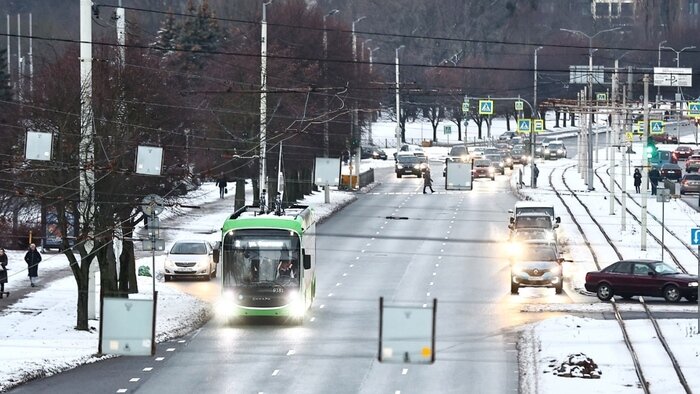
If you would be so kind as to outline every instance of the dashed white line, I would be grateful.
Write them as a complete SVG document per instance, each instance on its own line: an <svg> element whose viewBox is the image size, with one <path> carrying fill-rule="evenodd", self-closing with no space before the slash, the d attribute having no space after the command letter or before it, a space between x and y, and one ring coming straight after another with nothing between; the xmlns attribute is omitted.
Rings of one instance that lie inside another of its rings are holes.
<svg viewBox="0 0 700 394"><path fill-rule="evenodd" d="M176 342L180 343L184 343L187 341L185 340L179 340Z"/></svg>
<svg viewBox="0 0 700 394"><path fill-rule="evenodd" d="M358 256L357 255L356 260L359 260L361 258Z"/></svg>
<svg viewBox="0 0 700 394"><path fill-rule="evenodd" d="M364 250L361 250L361 253L365 253L366 250L362 249ZM359 258L359 257L358 256L358 258Z"/></svg>
<svg viewBox="0 0 700 394"><path fill-rule="evenodd" d="M430 294L432 293L428 292L426 294L427 297L430 297Z"/></svg>
<svg viewBox="0 0 700 394"><path fill-rule="evenodd" d="M434 282L430 282L429 285L432 286L434 285Z"/></svg>
<svg viewBox="0 0 700 394"><path fill-rule="evenodd" d="M442 259L442 256L438 256L438 259Z"/></svg>
<svg viewBox="0 0 700 394"><path fill-rule="evenodd" d="M153 370L153 368L151 367L146 367L141 370L144 372L149 372Z"/></svg>
<svg viewBox="0 0 700 394"><path fill-rule="evenodd" d="M295 350L294 349L290 349L286 354L288 356L294 355L295 354Z"/></svg>
<svg viewBox="0 0 700 394"><path fill-rule="evenodd" d="M354 267L354 264L350 264L349 266L350 268Z"/></svg>
<svg viewBox="0 0 700 394"><path fill-rule="evenodd" d="M320 309L322 309L326 306L323 304L321 306L320 304Z"/></svg>
<svg viewBox="0 0 700 394"><path fill-rule="evenodd" d="M345 277L347 276L347 273L343 273L342 276Z"/></svg>
<svg viewBox="0 0 700 394"><path fill-rule="evenodd" d="M137 382L141 379L139 378L132 378L128 381L133 382Z"/></svg>
<svg viewBox="0 0 700 394"><path fill-rule="evenodd" d="M396 390L395 393L395 394L399 394L402 392L400 390Z"/></svg>
<svg viewBox="0 0 700 394"><path fill-rule="evenodd" d="M375 237L372 237L371 240L375 240Z"/></svg>
<svg viewBox="0 0 700 394"><path fill-rule="evenodd" d="M425 308L427 307L427 304L423 304L422 307Z"/></svg>
<svg viewBox="0 0 700 394"><path fill-rule="evenodd" d="M119 389L115 392L118 393L125 393L129 390L125 389Z"/></svg>
<svg viewBox="0 0 700 394"><path fill-rule="evenodd" d="M156 356L155 361L163 361L164 359L164 357L157 357Z"/></svg>
<svg viewBox="0 0 700 394"><path fill-rule="evenodd" d="M408 370L407 368L403 368L402 371L402 375L406 375L408 371Z"/></svg>
<svg viewBox="0 0 700 394"><path fill-rule="evenodd" d="M272 376L277 376L279 374L279 370L275 369L277 370L275 370L272 372Z"/></svg>
<svg viewBox="0 0 700 394"><path fill-rule="evenodd" d="M341 282L337 282L335 286L337 286L335 287L341 286Z"/></svg>
<svg viewBox="0 0 700 394"><path fill-rule="evenodd" d="M436 262L435 267L439 267L439 263L437 263Z"/></svg>
<svg viewBox="0 0 700 394"><path fill-rule="evenodd" d="M435 272L433 272L432 275L435 276L438 274Z"/></svg>
<svg viewBox="0 0 700 394"><path fill-rule="evenodd" d="M316 318L315 317L311 317L310 319L310 323L311 322L315 321Z"/></svg>
<svg viewBox="0 0 700 394"><path fill-rule="evenodd" d="M168 352L173 352L177 349L175 348L169 348L165 350Z"/></svg>
<svg viewBox="0 0 700 394"><path fill-rule="evenodd" d="M333 295L333 293L329 293L328 296L328 297L332 297Z"/></svg>

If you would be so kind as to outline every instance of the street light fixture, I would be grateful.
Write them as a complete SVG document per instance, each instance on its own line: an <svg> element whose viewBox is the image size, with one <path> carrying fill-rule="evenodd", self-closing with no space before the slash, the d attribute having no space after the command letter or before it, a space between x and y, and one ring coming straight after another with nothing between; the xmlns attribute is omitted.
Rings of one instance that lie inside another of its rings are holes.
<svg viewBox="0 0 700 394"><path fill-rule="evenodd" d="M592 41L595 37L602 33L615 31L623 29L620 27L616 27L614 28L602 30L592 35L587 34L581 31L562 28L560 30L574 34L578 34L588 38L589 44L589 64L588 87L588 96L587 100L590 104L592 101L592 90L593 68L592 53L593 55ZM593 163L592 159L593 153L593 148L591 134L592 136L592 125L593 115L592 112L588 123L588 127L587 150L588 154L587 161L587 175L586 180L587 186L587 190L590 191L594 190L593 181Z"/></svg>
<svg viewBox="0 0 700 394"><path fill-rule="evenodd" d="M271 4L272 0L262 3L261 39L261 77L260 100L260 117L259 121L260 135L259 177L259 199L261 206L265 199L264 195L266 187L266 128L267 124L266 107L267 83L267 31L266 6Z"/></svg>
<svg viewBox="0 0 700 394"><path fill-rule="evenodd" d="M696 48L696 46L691 46L685 47L680 50L676 50L672 47L660 46L660 49L665 49L670 50L676 53L676 68L680 67L680 55L683 51Z"/></svg>
<svg viewBox="0 0 700 394"><path fill-rule="evenodd" d="M396 150L400 149L401 139L400 114L400 107L399 84L400 79L399 74L399 59L398 54L401 49L405 48L405 45L401 45L395 49L395 90L396 112L397 123L395 131L397 141Z"/></svg>
<svg viewBox="0 0 700 394"><path fill-rule="evenodd" d="M368 48L369 56L369 67L370 75L372 74L373 70L373 55L374 51L376 51L380 49L380 47L379 47L372 48Z"/></svg>
<svg viewBox="0 0 700 394"><path fill-rule="evenodd" d="M372 39L366 39L361 43L360 60L363 61L364 61L364 49L366 44L372 41Z"/></svg>
<svg viewBox="0 0 700 394"><path fill-rule="evenodd" d="M537 52L544 47L540 46L534 49L534 72L533 95L533 108L535 112L532 114L533 120L536 116L538 120L540 118L538 109L537 104ZM533 128L530 131L530 137L531 155L532 159L531 164L531 185L534 189L536 179L534 170L535 160L535 151L536 137Z"/></svg>
<svg viewBox="0 0 700 394"><path fill-rule="evenodd" d="M661 41L658 45L658 54L657 67L661 68L661 51L662 47L666 42L667 44L667 40L663 40L665 41ZM656 100L654 101L658 102L660 99L660 86L661 85L657 86L657 93Z"/></svg>
<svg viewBox="0 0 700 394"><path fill-rule="evenodd" d="M356 142L356 152L355 165L359 180L361 159L361 132L359 126L359 118L356 99L355 101L354 99L352 115L352 135ZM352 22L352 50L355 73L357 75L357 50L356 41L355 24L366 18L366 16L362 16ZM352 178L352 171L351 173L351 180Z"/></svg>

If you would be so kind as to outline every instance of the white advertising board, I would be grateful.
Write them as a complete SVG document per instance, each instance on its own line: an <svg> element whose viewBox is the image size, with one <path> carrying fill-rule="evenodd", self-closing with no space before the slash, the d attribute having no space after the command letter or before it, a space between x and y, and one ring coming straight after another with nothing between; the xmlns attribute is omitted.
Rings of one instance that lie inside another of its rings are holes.
<svg viewBox="0 0 700 394"><path fill-rule="evenodd" d="M570 84L588 84L588 78L589 74L592 74L592 83L595 84L604 84L604 66L592 66L592 73L589 70L589 65L569 65L570 73Z"/></svg>
<svg viewBox="0 0 700 394"><path fill-rule="evenodd" d="M692 68L676 68L654 67L654 86L692 87Z"/></svg>
<svg viewBox="0 0 700 394"><path fill-rule="evenodd" d="M338 186L340 181L340 174L341 162L339 158L316 158L315 163L314 183L319 186L327 185L332 186Z"/></svg>
<svg viewBox="0 0 700 394"><path fill-rule="evenodd" d="M108 354L142 356L153 355L155 350L154 333L154 318L155 312L153 299L137 299L104 297L102 303L102 309L100 327L100 345L102 354Z"/></svg>

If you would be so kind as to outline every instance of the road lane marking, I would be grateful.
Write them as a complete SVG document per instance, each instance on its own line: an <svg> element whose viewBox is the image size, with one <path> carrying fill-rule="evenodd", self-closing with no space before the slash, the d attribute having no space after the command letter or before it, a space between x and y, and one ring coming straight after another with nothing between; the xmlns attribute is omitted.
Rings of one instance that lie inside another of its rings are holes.
<svg viewBox="0 0 700 394"><path fill-rule="evenodd" d="M288 351L286 355L289 356L293 355L295 354L295 350L293 349L292 349Z"/></svg>
<svg viewBox="0 0 700 394"><path fill-rule="evenodd" d="M125 389L119 389L115 392L118 393L125 393L129 390Z"/></svg>
<svg viewBox="0 0 700 394"><path fill-rule="evenodd" d="M336 287L341 286L341 284L342 283L338 282L336 283Z"/></svg>
<svg viewBox="0 0 700 394"><path fill-rule="evenodd" d="M435 276L438 274L435 272L433 272L432 275Z"/></svg>
<svg viewBox="0 0 700 394"><path fill-rule="evenodd" d="M315 321L316 318L315 317L311 317L310 319L310 323L311 322Z"/></svg>
<svg viewBox="0 0 700 394"><path fill-rule="evenodd" d="M430 282L429 285L432 286L434 285L434 282Z"/></svg>
<svg viewBox="0 0 700 394"><path fill-rule="evenodd" d="M153 368L151 367L146 367L141 370L144 372L149 372L153 370Z"/></svg>
<svg viewBox="0 0 700 394"><path fill-rule="evenodd" d="M168 352L173 352L177 349L175 348L169 348L165 350Z"/></svg>
<svg viewBox="0 0 700 394"><path fill-rule="evenodd" d="M350 264L350 266L349 264L350 268L354 267L354 264Z"/></svg>
<svg viewBox="0 0 700 394"><path fill-rule="evenodd" d="M439 263L437 263L436 262L435 267L439 267Z"/></svg>
<svg viewBox="0 0 700 394"><path fill-rule="evenodd" d="M442 256L438 256L438 259L442 259Z"/></svg>
<svg viewBox="0 0 700 394"><path fill-rule="evenodd" d="M347 276L347 273L343 273L342 276L345 277Z"/></svg>
<svg viewBox="0 0 700 394"><path fill-rule="evenodd" d="M426 308L427 306L427 304L423 304L423 306L421 307Z"/></svg>
<svg viewBox="0 0 700 394"><path fill-rule="evenodd" d="M323 304L321 306L320 304L320 309L322 309L326 306Z"/></svg>
<svg viewBox="0 0 700 394"><path fill-rule="evenodd" d="M164 357L157 357L156 356L155 361L163 361L164 359Z"/></svg>
<svg viewBox="0 0 700 394"><path fill-rule="evenodd" d="M430 294L432 293L428 292L427 291L427 295L425 296L430 297Z"/></svg>
<svg viewBox="0 0 700 394"><path fill-rule="evenodd" d="M279 372L280 371L276 369L276 371L275 369L272 373L272 376L277 376Z"/></svg>
<svg viewBox="0 0 700 394"><path fill-rule="evenodd" d="M407 368L403 368L402 371L402 375L406 375L408 371L408 370Z"/></svg>
<svg viewBox="0 0 700 394"><path fill-rule="evenodd" d="M141 379L139 378L132 378L128 381L133 382L137 382Z"/></svg>
<svg viewBox="0 0 700 394"><path fill-rule="evenodd" d="M332 297L333 295L333 293L329 293L328 296L328 297Z"/></svg>
<svg viewBox="0 0 700 394"><path fill-rule="evenodd" d="M187 341L185 340L179 340L176 342L180 343L184 343Z"/></svg>
<svg viewBox="0 0 700 394"><path fill-rule="evenodd" d="M364 249L360 251L362 252L360 253L365 253L366 250ZM359 258L359 257L358 256L358 258Z"/></svg>

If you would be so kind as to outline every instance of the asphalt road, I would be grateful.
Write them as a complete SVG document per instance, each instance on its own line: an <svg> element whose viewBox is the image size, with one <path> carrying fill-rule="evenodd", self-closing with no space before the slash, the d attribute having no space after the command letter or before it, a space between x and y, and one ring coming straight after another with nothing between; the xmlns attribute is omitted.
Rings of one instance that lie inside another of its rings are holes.
<svg viewBox="0 0 700 394"><path fill-rule="evenodd" d="M476 181L473 192L444 192L443 179L436 170L435 194L422 194L422 180L411 177L396 179L391 169L381 169L376 177L383 183L318 227L318 294L311 312L303 326L289 326L264 322L227 326L212 321L199 330L176 341L159 344L157 357L121 357L80 367L68 372L26 384L12 391L16 393L55 392L76 393L157 392L190 393L248 392L253 393L411 393L518 392L516 335L511 329L529 318L538 320L541 316L517 316L519 298L510 295L508 262L500 252L500 242L507 234L508 209L516 202L508 188L506 177L501 176L494 182L487 179ZM436 363L429 365L378 363L378 297L384 297L385 302L416 305L429 304L434 297L438 300L437 315ZM529 302L558 298L560 302L567 302L568 296L555 296L552 289L528 289L524 297ZM404 216L406 220L391 220L386 216ZM211 288L216 283L193 283Z"/></svg>

